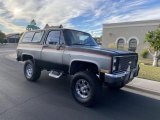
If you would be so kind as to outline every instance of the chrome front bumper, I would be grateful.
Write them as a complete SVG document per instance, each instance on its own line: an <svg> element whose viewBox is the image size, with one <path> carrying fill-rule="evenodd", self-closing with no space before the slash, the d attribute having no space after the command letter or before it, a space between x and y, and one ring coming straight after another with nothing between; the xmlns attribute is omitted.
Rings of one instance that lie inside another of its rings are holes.
<svg viewBox="0 0 160 120"><path fill-rule="evenodd" d="M125 84L131 81L131 79L132 81L134 77L138 76L139 70L139 66L135 67L137 68L130 70L132 71L126 71L114 74L109 74L105 73L105 83L110 84L114 84L112 85L117 84L123 84L121 83Z"/></svg>

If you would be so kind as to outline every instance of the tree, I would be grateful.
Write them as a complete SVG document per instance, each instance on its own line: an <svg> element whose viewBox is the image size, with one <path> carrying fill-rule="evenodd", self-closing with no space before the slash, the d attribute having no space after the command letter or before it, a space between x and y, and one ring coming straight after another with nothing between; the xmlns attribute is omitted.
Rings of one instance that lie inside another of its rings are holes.
<svg viewBox="0 0 160 120"><path fill-rule="evenodd" d="M6 36L1 30L0 32L0 42L1 44L4 43Z"/></svg>
<svg viewBox="0 0 160 120"><path fill-rule="evenodd" d="M93 37L95 41L99 44L101 44L102 40L102 36L98 37Z"/></svg>
<svg viewBox="0 0 160 120"><path fill-rule="evenodd" d="M31 24L27 25L26 30L29 30L27 31L33 30L40 29L37 25L36 27L36 23L34 19L29 23Z"/></svg>
<svg viewBox="0 0 160 120"><path fill-rule="evenodd" d="M153 31L150 31L146 34L145 38L145 42L149 43L149 47L150 46L148 49L151 54L153 57L153 64L151 65L156 66L158 66L158 61L160 53L160 28L157 29ZM151 52L151 48L154 52L154 53Z"/></svg>

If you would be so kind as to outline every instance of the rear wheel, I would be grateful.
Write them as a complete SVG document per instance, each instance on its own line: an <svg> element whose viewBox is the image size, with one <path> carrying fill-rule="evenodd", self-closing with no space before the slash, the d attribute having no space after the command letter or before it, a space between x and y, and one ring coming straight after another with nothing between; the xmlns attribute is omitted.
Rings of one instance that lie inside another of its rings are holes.
<svg viewBox="0 0 160 120"><path fill-rule="evenodd" d="M30 60L27 60L24 65L24 74L27 80L32 81L37 81L39 78L41 74L41 70Z"/></svg>
<svg viewBox="0 0 160 120"><path fill-rule="evenodd" d="M97 102L98 98L100 97L99 94L100 96L101 87L102 87L99 80L97 76L88 71L84 71L86 72L79 72L75 74L72 80L71 84L71 88L72 94L75 100L81 104L85 106L89 106L93 105L93 103Z"/></svg>

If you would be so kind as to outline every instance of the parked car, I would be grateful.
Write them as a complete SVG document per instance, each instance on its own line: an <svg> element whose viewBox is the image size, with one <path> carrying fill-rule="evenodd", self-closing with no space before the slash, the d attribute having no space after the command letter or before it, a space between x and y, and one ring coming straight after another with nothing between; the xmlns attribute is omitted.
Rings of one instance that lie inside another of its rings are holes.
<svg viewBox="0 0 160 120"><path fill-rule="evenodd" d="M50 71L48 76L55 78L59 78L65 74L70 75L72 79L71 82L71 91L74 99L78 102L85 106L93 105L99 97L101 90L103 84L105 84L110 88L114 89L118 89L124 86L134 78L138 75L139 67L137 63L138 59L137 53L131 52L100 48L98 44L94 40L90 34L85 32L70 29L60 28L49 28L47 29L31 31L28 31L23 34L19 42L17 49L17 61L25 61L24 68L24 74L27 80L32 81L37 81L41 75L41 71L44 70Z"/></svg>

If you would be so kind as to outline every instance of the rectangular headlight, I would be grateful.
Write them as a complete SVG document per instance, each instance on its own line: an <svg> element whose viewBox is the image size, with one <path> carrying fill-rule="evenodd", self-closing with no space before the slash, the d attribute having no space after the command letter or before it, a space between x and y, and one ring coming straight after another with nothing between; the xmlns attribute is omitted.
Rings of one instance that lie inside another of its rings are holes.
<svg viewBox="0 0 160 120"><path fill-rule="evenodd" d="M117 62L117 58L115 57L113 57L113 62L112 71L116 71L116 70L117 66L116 68Z"/></svg>
<svg viewBox="0 0 160 120"><path fill-rule="evenodd" d="M116 70L116 66L114 65L113 67L113 71L115 71Z"/></svg>
<svg viewBox="0 0 160 120"><path fill-rule="evenodd" d="M117 62L117 58L115 57L113 57L113 63L116 63Z"/></svg>

